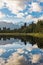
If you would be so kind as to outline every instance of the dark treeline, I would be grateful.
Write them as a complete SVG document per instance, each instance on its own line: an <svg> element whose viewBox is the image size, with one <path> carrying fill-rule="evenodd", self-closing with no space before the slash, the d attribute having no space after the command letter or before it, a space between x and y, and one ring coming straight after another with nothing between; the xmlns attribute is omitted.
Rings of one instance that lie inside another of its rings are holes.
<svg viewBox="0 0 43 65"><path fill-rule="evenodd" d="M23 27L22 25L21 28L12 30L9 29L11 28L6 29L6 26L5 28L4 26L2 31L0 27L0 33L41 33L39 32L43 33L43 20L38 20L38 22L37 23L33 23L33 22L27 26L27 24L25 22Z"/></svg>

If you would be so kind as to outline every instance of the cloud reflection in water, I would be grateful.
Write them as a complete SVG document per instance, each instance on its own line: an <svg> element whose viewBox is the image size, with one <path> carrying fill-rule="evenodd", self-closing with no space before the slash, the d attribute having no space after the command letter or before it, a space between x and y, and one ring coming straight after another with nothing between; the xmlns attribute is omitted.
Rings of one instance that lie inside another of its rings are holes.
<svg viewBox="0 0 43 65"><path fill-rule="evenodd" d="M38 44L36 44L32 46L33 45L29 44L25 45L27 46L18 44L12 43L14 44L2 45L0 46L0 50L1 50L0 53L1 54L0 57L0 65L3 65L1 64L6 65L35 65L33 64L39 65L43 65L43 54L43 50L39 49L37 45ZM7 63L5 63L6 54L7 55L9 54L9 57L7 56L8 57L6 60ZM42 59L42 62L39 61L41 61ZM1 49L1 48L2 48L3 49ZM35 53L35 51L36 51L36 52ZM38 51L38 52L37 53L37 51ZM3 56L4 56L4 57L3 58Z"/></svg>

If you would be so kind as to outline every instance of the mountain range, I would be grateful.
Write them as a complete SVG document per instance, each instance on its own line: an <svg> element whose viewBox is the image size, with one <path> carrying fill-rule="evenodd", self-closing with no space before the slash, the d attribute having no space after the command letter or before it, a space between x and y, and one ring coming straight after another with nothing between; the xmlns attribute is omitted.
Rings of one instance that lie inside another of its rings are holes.
<svg viewBox="0 0 43 65"><path fill-rule="evenodd" d="M3 29L3 27L4 27L12 29L16 29L20 28L23 24L22 22L17 24L9 23L2 21L0 21L0 28Z"/></svg>
<svg viewBox="0 0 43 65"><path fill-rule="evenodd" d="M21 22L23 21L13 24L14 23L9 23L6 21L7 22L3 21L0 21L0 28L3 29L3 27L10 28L11 30L13 29L17 29L21 28L22 25L23 27L25 22ZM27 25L28 25L32 22L28 22Z"/></svg>

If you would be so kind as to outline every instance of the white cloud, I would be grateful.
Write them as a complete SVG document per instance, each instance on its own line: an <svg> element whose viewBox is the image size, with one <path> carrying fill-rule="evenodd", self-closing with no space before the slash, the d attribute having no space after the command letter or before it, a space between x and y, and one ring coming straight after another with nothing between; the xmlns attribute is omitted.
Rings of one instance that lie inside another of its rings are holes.
<svg viewBox="0 0 43 65"><path fill-rule="evenodd" d="M37 18L33 18L34 23L37 23L39 19L40 20L43 20L43 15Z"/></svg>
<svg viewBox="0 0 43 65"><path fill-rule="evenodd" d="M38 46L39 45L35 44L32 46L26 47L26 50L31 51L36 48L38 48Z"/></svg>
<svg viewBox="0 0 43 65"><path fill-rule="evenodd" d="M23 2L20 0L15 0L17 1L13 0L4 0L4 3L5 1L7 5L6 5L9 9L9 10L13 11L11 12L17 14L19 11L24 9L25 7L24 2Z"/></svg>
<svg viewBox="0 0 43 65"><path fill-rule="evenodd" d="M32 15L28 15L27 17L26 15L25 22L27 22L34 21L34 17Z"/></svg>
<svg viewBox="0 0 43 65"><path fill-rule="evenodd" d="M6 5L9 9L9 10L13 11L11 12L16 14L21 10L23 10L26 6L27 4L24 3L28 2L32 2L31 6L30 11L39 11L37 12L41 11L41 8L39 4L31 1L34 1L32 0L15 0L17 1L13 0L0 0L0 7L3 7L5 2L6 4ZM41 0L41 1L42 1L43 0Z"/></svg>
<svg viewBox="0 0 43 65"><path fill-rule="evenodd" d="M41 11L41 7L38 3L34 2L32 2L32 4L30 6L30 12L34 11L35 12L40 12Z"/></svg>
<svg viewBox="0 0 43 65"><path fill-rule="evenodd" d="M38 20L43 20L43 15L37 18L32 16L33 15L28 15L27 17L26 15L25 22L35 21L34 22L35 24L36 22L37 24Z"/></svg>
<svg viewBox="0 0 43 65"><path fill-rule="evenodd" d="M29 16L26 16L25 21L26 22L34 21L34 23L38 23L37 22L39 18L36 18L31 15L27 15Z"/></svg>
<svg viewBox="0 0 43 65"><path fill-rule="evenodd" d="M1 48L0 51L0 55L1 55L6 52L6 50Z"/></svg>
<svg viewBox="0 0 43 65"><path fill-rule="evenodd" d="M0 10L2 8L4 4L2 0L0 0Z"/></svg>
<svg viewBox="0 0 43 65"><path fill-rule="evenodd" d="M33 16L32 15L28 15L25 20L27 22L28 22L33 19Z"/></svg>
<svg viewBox="0 0 43 65"><path fill-rule="evenodd" d="M18 53L13 53L12 56L9 57L9 58L7 59L7 63L5 63L5 60L3 58L0 58L0 65L31 65L29 62L29 60L26 59L26 57L24 57L23 55L20 56ZM40 54L34 54L34 55L31 55L32 58L30 59L32 63L38 63L41 60L42 56ZM39 65L41 65L42 64L43 65L43 63L39 63ZM32 65L33 65L33 64Z"/></svg>
<svg viewBox="0 0 43 65"><path fill-rule="evenodd" d="M31 47L27 47L26 50L31 51L32 51L33 47L32 49L32 45Z"/></svg>
<svg viewBox="0 0 43 65"><path fill-rule="evenodd" d="M21 18L25 15L22 13L18 13L17 16L19 18Z"/></svg>
<svg viewBox="0 0 43 65"><path fill-rule="evenodd" d="M39 17L39 20L43 20L43 15Z"/></svg>
<svg viewBox="0 0 43 65"><path fill-rule="evenodd" d="M38 48L38 46L39 45L35 44L34 43L33 48Z"/></svg>
<svg viewBox="0 0 43 65"><path fill-rule="evenodd" d="M0 58L0 65L5 65L5 60L2 58Z"/></svg>
<svg viewBox="0 0 43 65"><path fill-rule="evenodd" d="M41 59L41 55L39 54L36 54L32 55L32 61L31 59L32 63L36 63Z"/></svg>
<svg viewBox="0 0 43 65"><path fill-rule="evenodd" d="M13 53L12 57L11 55L8 61L6 62L9 62L5 64L7 65L28 65L27 62L26 58L23 56L21 56L17 53Z"/></svg>
<svg viewBox="0 0 43 65"><path fill-rule="evenodd" d="M39 0L39 2L43 2L43 0Z"/></svg>
<svg viewBox="0 0 43 65"><path fill-rule="evenodd" d="M17 49L17 53L24 53L24 50L22 49Z"/></svg>
<svg viewBox="0 0 43 65"><path fill-rule="evenodd" d="M25 15L28 15L28 12L25 12Z"/></svg>
<svg viewBox="0 0 43 65"><path fill-rule="evenodd" d="M0 14L0 19L4 17L5 17L5 13L4 15L1 11Z"/></svg>
<svg viewBox="0 0 43 65"><path fill-rule="evenodd" d="M9 10L13 11L11 12L17 14L19 11L24 9L26 5L25 6L24 1L18 0L14 1L16 0L0 0L0 7L1 9L4 5L5 2L8 9L9 7Z"/></svg>

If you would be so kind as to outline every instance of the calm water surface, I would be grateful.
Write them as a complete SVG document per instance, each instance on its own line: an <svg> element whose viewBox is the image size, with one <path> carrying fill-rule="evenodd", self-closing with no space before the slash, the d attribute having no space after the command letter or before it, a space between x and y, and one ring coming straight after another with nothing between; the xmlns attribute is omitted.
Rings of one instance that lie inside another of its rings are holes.
<svg viewBox="0 0 43 65"><path fill-rule="evenodd" d="M34 38L29 38L31 37L27 38L11 38L7 37L9 38L0 38L0 65L43 65L43 39L40 39L36 38L38 39ZM41 41L42 41L42 42L41 43Z"/></svg>

